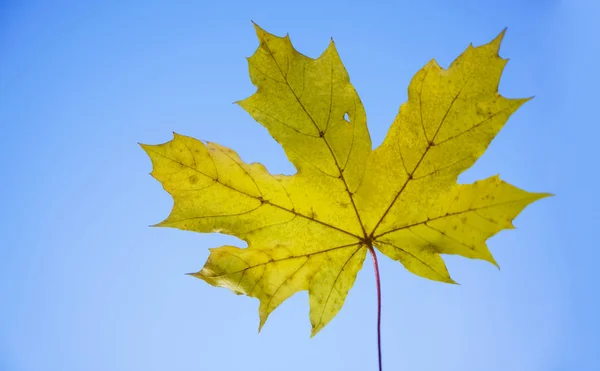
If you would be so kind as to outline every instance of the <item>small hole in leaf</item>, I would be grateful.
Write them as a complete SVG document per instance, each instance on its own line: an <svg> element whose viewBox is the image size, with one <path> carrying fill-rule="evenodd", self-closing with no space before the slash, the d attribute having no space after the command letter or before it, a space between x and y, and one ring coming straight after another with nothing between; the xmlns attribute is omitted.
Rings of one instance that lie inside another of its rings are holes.
<svg viewBox="0 0 600 371"><path fill-rule="evenodd" d="M350 123L350 119L347 112L346 112L343 117L343 118L346 122Z"/></svg>

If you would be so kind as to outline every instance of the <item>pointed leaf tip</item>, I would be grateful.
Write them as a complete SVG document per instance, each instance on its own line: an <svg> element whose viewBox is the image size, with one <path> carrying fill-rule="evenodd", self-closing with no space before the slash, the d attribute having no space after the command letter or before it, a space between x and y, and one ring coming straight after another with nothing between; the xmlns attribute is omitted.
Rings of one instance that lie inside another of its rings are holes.
<svg viewBox="0 0 600 371"><path fill-rule="evenodd" d="M268 36L268 32L267 32L256 23L254 22L252 22L258 39L262 42L264 39L267 34Z"/></svg>
<svg viewBox="0 0 600 371"><path fill-rule="evenodd" d="M507 28L505 28L487 45L489 45L494 48L495 52L498 53L502 42L506 32Z"/></svg>

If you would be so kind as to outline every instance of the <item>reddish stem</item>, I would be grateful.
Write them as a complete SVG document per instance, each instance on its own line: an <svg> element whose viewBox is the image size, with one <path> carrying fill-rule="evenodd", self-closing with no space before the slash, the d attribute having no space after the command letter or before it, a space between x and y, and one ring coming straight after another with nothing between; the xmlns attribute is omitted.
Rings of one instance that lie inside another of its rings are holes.
<svg viewBox="0 0 600 371"><path fill-rule="evenodd" d="M381 290L380 277L377 256L375 251L373 247L369 245L369 250L371 254L373 261L374 269L376 278L377 296L377 335L378 353L378 357L379 371L382 371L382 362L381 339Z"/></svg>

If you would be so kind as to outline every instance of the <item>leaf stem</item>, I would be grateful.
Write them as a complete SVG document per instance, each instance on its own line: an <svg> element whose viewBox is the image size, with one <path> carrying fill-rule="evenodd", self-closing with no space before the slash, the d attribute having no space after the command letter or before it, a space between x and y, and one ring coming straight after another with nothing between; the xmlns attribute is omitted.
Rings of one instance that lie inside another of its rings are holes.
<svg viewBox="0 0 600 371"><path fill-rule="evenodd" d="M376 278L377 296L377 337L378 353L378 357L379 371L382 371L382 361L381 338L381 287L379 270L377 257L374 249L371 245L368 248L373 260L374 269Z"/></svg>

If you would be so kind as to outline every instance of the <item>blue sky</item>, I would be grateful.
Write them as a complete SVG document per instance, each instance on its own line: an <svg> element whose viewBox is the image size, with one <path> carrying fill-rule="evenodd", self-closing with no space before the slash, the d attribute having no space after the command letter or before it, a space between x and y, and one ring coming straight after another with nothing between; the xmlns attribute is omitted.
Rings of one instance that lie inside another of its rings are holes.
<svg viewBox="0 0 600 371"><path fill-rule="evenodd" d="M406 94L410 77L432 57L445 67L470 43L483 44L508 27L500 55L510 58L499 91L507 97L537 96L514 115L477 164L460 177L464 183L496 174L523 189L557 194L528 207L515 222L517 229L500 233L488 242L502 270L482 262L448 256L447 265L460 287L431 282L409 274L399 263L382 258L384 370L589 371L600 369L597 350L600 343L598 259L598 156L595 141L600 134L597 116L600 3L593 1L347 1L249 2L0 1L0 126L2 130L0 165L0 371L251 370L376 370L375 289L371 263L367 262L339 315L315 338L309 339L308 294L297 294L278 308L258 335L258 300L237 296L183 274L201 269L211 247L241 243L233 237L147 228L167 216L173 201L149 175L150 162L136 142L163 143L175 132L221 143L238 151L244 160L263 162L272 173L294 172L279 145L234 102L253 93L245 60L257 47L251 19L275 35L289 33L297 49L313 58L319 55L332 37L366 108L373 144L379 145Z"/></svg>

